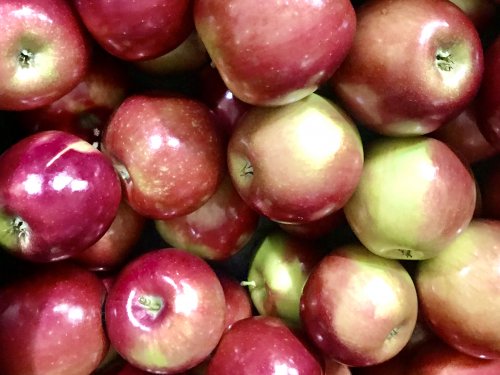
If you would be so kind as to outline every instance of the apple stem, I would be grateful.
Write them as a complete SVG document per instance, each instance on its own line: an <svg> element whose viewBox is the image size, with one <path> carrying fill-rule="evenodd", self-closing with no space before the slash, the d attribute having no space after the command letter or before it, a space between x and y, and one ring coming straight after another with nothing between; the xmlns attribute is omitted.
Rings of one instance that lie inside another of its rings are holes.
<svg viewBox="0 0 500 375"><path fill-rule="evenodd" d="M248 286L250 288L255 288L256 286L256 282L252 280L253 281L241 281L240 284L241 286L246 287Z"/></svg>
<svg viewBox="0 0 500 375"><path fill-rule="evenodd" d="M451 53L448 51L443 51L441 50L437 52L436 57L437 64L438 68L447 72L452 70L454 65L454 61L453 61Z"/></svg>
<svg viewBox="0 0 500 375"><path fill-rule="evenodd" d="M163 302L161 298L157 297L149 296L143 296L139 297L138 302L143 306L149 310L153 312L157 312L160 311L163 306Z"/></svg>
<svg viewBox="0 0 500 375"><path fill-rule="evenodd" d="M26 49L22 49L19 53L18 58L19 64L20 64L22 68L29 68L33 66L34 60L34 54L30 51Z"/></svg>

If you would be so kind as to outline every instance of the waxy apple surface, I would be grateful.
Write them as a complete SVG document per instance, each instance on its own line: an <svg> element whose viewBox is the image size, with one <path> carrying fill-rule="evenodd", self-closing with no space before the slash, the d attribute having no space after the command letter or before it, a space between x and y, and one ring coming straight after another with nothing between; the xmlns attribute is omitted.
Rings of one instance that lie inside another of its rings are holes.
<svg viewBox="0 0 500 375"><path fill-rule="evenodd" d="M483 71L482 45L474 25L462 11L448 0L372 0L363 4L357 11L358 26L354 42L346 58L331 80L333 88L350 114L364 125L380 133L388 135L421 135L433 131L463 110L476 94L479 88Z"/></svg>
<svg viewBox="0 0 500 375"><path fill-rule="evenodd" d="M24 110L39 107L48 104L64 95L74 88L83 77L88 67L90 55L89 47L76 17L65 0L5 0L0 3L0 18L2 22L2 31L0 35L0 48L3 52L0 61L0 109L11 110Z"/></svg>
<svg viewBox="0 0 500 375"><path fill-rule="evenodd" d="M415 277L421 311L430 328L447 343L463 353L480 358L500 359L500 334L497 328L500 323L500 297L497 291L500 280L500 255L498 248L500 237L500 222L475 219L459 236L434 258L419 263Z"/></svg>
<svg viewBox="0 0 500 375"><path fill-rule="evenodd" d="M184 371L195 366L207 358L219 341L224 329L226 304L222 287L215 273L204 260L186 251L172 248L151 251L141 256L125 266L119 274L108 295L105 308L105 315L107 330L112 345L122 357L136 367L150 372L166 374Z"/></svg>
<svg viewBox="0 0 500 375"><path fill-rule="evenodd" d="M389 258L416 260L430 258L436 255L468 225L473 216L476 200L476 191L474 177L451 149L439 140L424 137L412 138L383 138L373 142L366 150L364 171L356 191L344 208L346 218L357 237L371 251L378 255Z"/></svg>
<svg viewBox="0 0 500 375"><path fill-rule="evenodd" d="M110 156L120 173L124 187L126 199L132 208L145 217L162 220L184 215L194 211L200 207L215 193L224 173L224 152L220 136L217 131L213 116L208 107L202 103L192 99L168 94L140 94L129 96L114 113L106 129L103 140L103 151Z"/></svg>
<svg viewBox="0 0 500 375"><path fill-rule="evenodd" d="M0 360L0 374L5 375L88 375L97 367L106 354L109 345L103 325L101 313L106 291L102 282L92 273L74 265L59 262L45 266L19 280L0 288Z"/></svg>
<svg viewBox="0 0 500 375"><path fill-rule="evenodd" d="M273 317L256 316L238 321L224 334L208 365L206 375L257 375L280 374L313 375L323 375L321 366L315 357L280 319Z"/></svg>
<svg viewBox="0 0 500 375"><path fill-rule="evenodd" d="M299 223L317 220L342 208L354 191L361 175L363 164L363 150L359 133L353 122L338 106L316 94L313 94L299 101L284 106L270 108L256 107L249 109L239 122L229 141L228 150L228 159L229 171L235 187L244 200L259 213L277 222Z"/></svg>
<svg viewBox="0 0 500 375"><path fill-rule="evenodd" d="M122 195L119 180L110 160L91 145L73 134L54 130L37 133L23 139L4 152L0 157L0 225L2 232L0 243L13 254L34 261L46 262L67 258L84 250L96 242L110 227L118 210Z"/></svg>
<svg viewBox="0 0 500 375"><path fill-rule="evenodd" d="M281 105L299 100L313 92L330 77L345 57L354 37L356 25L356 16L349 0L329 0L282 2L259 0L229 0L225 1L209 0L195 0L194 17L196 28L214 64L219 71L224 81L233 94L244 102L256 105Z"/></svg>
<svg viewBox="0 0 500 375"><path fill-rule="evenodd" d="M117 0L72 0L83 22L95 40L109 53L123 60L144 60L158 57L174 49L186 39L194 28L192 17L192 2L188 0L143 0L139 1Z"/></svg>

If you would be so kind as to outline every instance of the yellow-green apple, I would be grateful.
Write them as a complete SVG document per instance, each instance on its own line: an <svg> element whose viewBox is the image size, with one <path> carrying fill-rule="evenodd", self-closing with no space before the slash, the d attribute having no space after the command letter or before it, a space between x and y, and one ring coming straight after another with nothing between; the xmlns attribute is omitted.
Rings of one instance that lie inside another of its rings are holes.
<svg viewBox="0 0 500 375"><path fill-rule="evenodd" d="M298 0L291 2L281 2L261 0L196 0L194 7L194 19L196 28L214 64L219 71L224 81L233 94L244 102L256 105L280 105L296 101L312 93L333 74L345 57L352 43L356 27L356 17L351 2L347 0Z"/></svg>
<svg viewBox="0 0 500 375"><path fill-rule="evenodd" d="M59 98L75 87L84 75L88 67L90 56L89 44L84 35L77 18L65 0L5 0L0 3L0 18L2 22L2 32L0 36L0 48L3 52L0 62L0 109L13 110L24 110L46 105Z"/></svg>
<svg viewBox="0 0 500 375"><path fill-rule="evenodd" d="M209 362L206 375L246 375L283 374L306 375L322 375L323 371L320 363L310 351L279 318L266 316L255 316L235 322L230 329L224 333L216 350Z"/></svg>
<svg viewBox="0 0 500 375"><path fill-rule="evenodd" d="M155 220L156 228L161 237L171 246L185 249L203 258L218 261L227 259L242 249L248 242L257 229L259 215L243 201L234 188L230 177L226 175L214 194L200 208L186 215L164 220Z"/></svg>
<svg viewBox="0 0 500 375"><path fill-rule="evenodd" d="M482 45L475 27L469 19L458 7L448 0L371 0L363 4L357 11L358 27L353 45L344 61L331 80L332 87L349 113L364 125L382 134L404 136L425 134L433 131L463 110L476 94L479 88L483 71Z"/></svg>
<svg viewBox="0 0 500 375"><path fill-rule="evenodd" d="M119 206L117 213L110 227L98 241L86 249L71 258L86 268L95 271L109 271L117 268L125 263L128 259L134 247L138 241L142 233L145 223L145 218L140 215L131 208L126 202L122 201Z"/></svg>
<svg viewBox="0 0 500 375"><path fill-rule="evenodd" d="M277 316L293 329L301 327L300 314L300 300L303 288L310 273L325 253L312 241L298 239L280 230L275 230L265 236L263 240L256 250L250 264L247 280L243 284L248 286L253 303L260 315Z"/></svg>
<svg viewBox="0 0 500 375"><path fill-rule="evenodd" d="M207 358L217 345L224 330L226 304L222 287L216 274L206 262L197 256L181 249L164 248L150 251L134 259L121 270L109 292L105 306L105 318L107 331L111 344L123 358L136 367L155 373L169 374L184 371L195 366Z"/></svg>
<svg viewBox="0 0 500 375"><path fill-rule="evenodd" d="M118 177L110 160L89 143L72 134L56 130L37 133L25 138L13 145L0 156L0 225L1 231L0 244L11 253L29 260L43 262L58 260L72 256L84 250L96 242L110 227L117 213L122 194Z"/></svg>
<svg viewBox="0 0 500 375"><path fill-rule="evenodd" d="M116 0L71 0L79 14L81 19L92 36L107 52L121 59L135 61L156 58L174 49L186 39L194 28L192 14L192 0L144 0L140 1Z"/></svg>
<svg viewBox="0 0 500 375"><path fill-rule="evenodd" d="M157 219L167 219L187 214L201 207L215 192L224 172L224 152L221 139L216 127L214 118L208 107L199 101L174 94L156 93L136 94L128 97L113 114L105 130L102 148L105 153L110 156L119 172L124 187L126 200L135 211L148 218Z"/></svg>
<svg viewBox="0 0 500 375"><path fill-rule="evenodd" d="M374 142L367 148L363 174L356 191L344 208L346 218L357 237L370 250L378 255L389 258L416 260L430 258L436 255L468 225L473 216L476 200L476 184L473 176L453 151L441 141L428 137L418 137L382 138Z"/></svg>
<svg viewBox="0 0 500 375"><path fill-rule="evenodd" d="M106 354L109 344L102 321L101 313L106 291L102 282L92 272L65 262L59 262L45 265L13 282L0 288L0 344L2 348L0 352L0 374L5 375L19 375L23 374L38 375L88 375L97 367Z"/></svg>
<svg viewBox="0 0 500 375"><path fill-rule="evenodd" d="M498 248L500 237L500 221L475 219L459 236L434 258L419 262L414 278L418 293L421 312L432 330L447 343L456 349L469 355L481 358L500 359L500 332L496 328L500 323L500 317L497 312L500 307L500 297L497 292L500 281L500 255Z"/></svg>
<svg viewBox="0 0 500 375"><path fill-rule="evenodd" d="M237 191L248 204L261 214L277 222L299 223L317 220L342 208L354 191L359 181L363 166L363 150L359 132L350 118L334 103L316 94L312 94L302 100L279 107L254 107L248 110L239 122L230 139L227 152L229 171Z"/></svg>
<svg viewBox="0 0 500 375"><path fill-rule="evenodd" d="M417 313L417 296L413 282L407 271L397 260L382 258L372 253L361 245L351 244L336 248L319 262L308 278L302 294L300 310L303 327L312 341L321 351L325 357L350 366L368 366L383 362L397 355L408 342L416 325Z"/></svg>
<svg viewBox="0 0 500 375"><path fill-rule="evenodd" d="M478 98L479 112L479 125L481 130L487 139L493 145L500 150L500 36L497 36L495 41L487 50L485 56L485 66L484 77Z"/></svg>

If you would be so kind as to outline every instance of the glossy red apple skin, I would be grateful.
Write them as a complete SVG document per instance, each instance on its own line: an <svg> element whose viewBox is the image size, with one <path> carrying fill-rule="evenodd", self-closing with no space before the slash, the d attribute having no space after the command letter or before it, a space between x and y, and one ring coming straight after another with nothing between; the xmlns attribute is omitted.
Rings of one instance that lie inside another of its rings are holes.
<svg viewBox="0 0 500 375"><path fill-rule="evenodd" d="M207 263L200 258L183 250L171 248L166 248L149 252L128 263L118 276L108 295L105 310L106 325L111 344L123 358L136 367L151 372L168 374L187 370L205 360L218 343L224 329L226 304L222 287L215 273Z"/></svg>
<svg viewBox="0 0 500 375"><path fill-rule="evenodd" d="M238 281L238 280L228 274L223 273L219 273L218 276L223 289L226 303L225 324L224 324L227 331L235 322L252 316L253 312L252 307L253 306L249 295L247 291Z"/></svg>
<svg viewBox="0 0 500 375"><path fill-rule="evenodd" d="M29 260L42 262L58 260L72 256L92 245L102 236L111 225L116 215L121 198L120 182L111 162L106 156L86 142L74 135L65 132L53 130L38 133L23 139L4 152L0 158L0 197L2 218L1 225L8 234L3 236L2 243L14 254Z"/></svg>
<svg viewBox="0 0 500 375"><path fill-rule="evenodd" d="M208 365L207 375L265 375L278 373L304 375L323 375L322 369L320 364L312 354L282 321L274 317L257 316L241 320L233 324L230 330L224 334Z"/></svg>
<svg viewBox="0 0 500 375"><path fill-rule="evenodd" d="M107 271L115 269L126 262L134 247L142 234L145 224L145 218L140 215L132 209L129 205L122 201L119 206L117 213L110 227L99 240L88 248L77 254L72 258L78 263L88 269L95 271Z"/></svg>
<svg viewBox="0 0 500 375"><path fill-rule="evenodd" d="M133 209L143 216L154 219L168 219L190 213L202 206L215 192L222 178L224 171L224 152L220 136L217 132L214 118L208 107L202 103L193 99L167 94L140 94L129 96L114 113L106 129L103 140L103 151L111 157L121 175L127 201Z"/></svg>
<svg viewBox="0 0 500 375"><path fill-rule="evenodd" d="M383 362L397 355L408 342L416 325L417 311L417 296L411 277L399 262L374 255L361 245L346 245L332 251L329 255L323 258L309 276L302 293L300 310L303 326L313 343L320 349L324 356L350 366L368 366Z"/></svg>
<svg viewBox="0 0 500 375"><path fill-rule="evenodd" d="M470 165L492 157L498 153L498 152L486 139L480 130L478 124L478 110L475 100L469 105L459 115L443 125L429 135L440 140L449 146L465 163Z"/></svg>
<svg viewBox="0 0 500 375"><path fill-rule="evenodd" d="M293 224L283 223L278 223L278 224L282 230L296 237L300 238L313 240L322 238L332 232L342 224L345 223L345 216L343 210L340 209L318 220L306 223Z"/></svg>
<svg viewBox="0 0 500 375"><path fill-rule="evenodd" d="M135 61L156 58L172 50L179 45L187 38L194 28L192 17L192 2L188 0L150 0L135 2L124 0L72 0L85 26L96 41L109 53L121 59Z"/></svg>
<svg viewBox="0 0 500 375"><path fill-rule="evenodd" d="M475 96L479 88L483 71L482 45L474 25L462 11L448 0L397 0L367 1L357 11L358 28L353 45L348 55L331 80L332 86L347 111L362 124L377 132L393 136L426 134L435 130L444 123L460 113Z"/></svg>
<svg viewBox="0 0 500 375"><path fill-rule="evenodd" d="M101 52L94 52L89 70L73 90L46 106L32 110L17 112L16 117L22 125L31 133L48 130L62 130L76 135L90 143L99 143L104 129L112 113L121 103L129 92L130 83L123 65L118 61Z"/></svg>
<svg viewBox="0 0 500 375"><path fill-rule="evenodd" d="M485 53L485 66L484 77L478 99L480 114L480 119L479 124L481 130L489 142L498 149L500 150L500 36L497 36L495 40Z"/></svg>
<svg viewBox="0 0 500 375"><path fill-rule="evenodd" d="M172 246L185 249L203 258L218 261L227 259L243 248L248 242L257 229L259 217L258 213L249 207L241 198L233 186L230 178L227 174L215 192L205 204L195 211L186 215L167 220L156 220L156 229L163 239Z"/></svg>
<svg viewBox="0 0 500 375"><path fill-rule="evenodd" d="M255 107L247 111L230 138L227 154L230 175L238 192L249 205L262 215L274 221L289 223L302 223L317 220L342 208L353 193L361 176L363 164L363 149L358 130L350 118L334 103L316 94L313 94L299 101L280 107Z"/></svg>
<svg viewBox="0 0 500 375"><path fill-rule="evenodd" d="M233 0L221 2L214 0L195 0L194 17L196 28L213 62L228 87L235 96L247 103L257 105L281 105L298 100L312 93L330 77L345 57L353 39L356 27L356 19L354 9L349 1L322 0L318 1L272 2L261 0Z"/></svg>
<svg viewBox="0 0 500 375"><path fill-rule="evenodd" d="M68 375L88 375L97 367L107 351L109 345L101 319L101 311L105 295L105 289L101 281L90 272L76 266L63 262L39 268L35 273L0 288L0 341L2 348L0 355L0 372L4 375Z"/></svg>
<svg viewBox="0 0 500 375"><path fill-rule="evenodd" d="M498 244L500 240L500 221L475 219L465 230L436 257L419 263L415 277L421 311L430 328L449 345L466 354L480 358L500 359L500 335L495 327L500 324L497 312L500 304L500 299L497 293L500 276L500 256L498 252Z"/></svg>
<svg viewBox="0 0 500 375"><path fill-rule="evenodd" d="M7 110L24 110L39 107L48 104L64 95L75 87L84 75L88 67L90 58L90 49L76 16L65 0L47 0L43 1L29 0L5 0L0 5L0 16L3 25L0 37L0 49L5 52L0 62L0 109Z"/></svg>

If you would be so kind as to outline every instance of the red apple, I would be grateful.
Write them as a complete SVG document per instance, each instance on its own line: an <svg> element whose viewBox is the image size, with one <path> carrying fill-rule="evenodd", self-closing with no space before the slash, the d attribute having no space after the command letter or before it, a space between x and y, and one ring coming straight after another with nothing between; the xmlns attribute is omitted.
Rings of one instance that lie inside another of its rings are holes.
<svg viewBox="0 0 500 375"><path fill-rule="evenodd" d="M29 260L42 262L58 260L72 256L94 244L106 231L111 225L116 215L121 198L120 182L110 160L91 145L74 135L65 132L53 130L37 133L23 139L4 152L0 157L0 226L3 234L0 238L0 243L12 253Z"/></svg>
<svg viewBox="0 0 500 375"><path fill-rule="evenodd" d="M416 325L417 311L417 295L410 275L398 261L379 257L360 245L345 245L332 251L329 255L323 258L310 275L305 285L301 299L301 317L304 328L311 340L321 351L325 357L350 366L368 366L383 362L397 355L408 342Z"/></svg>
<svg viewBox="0 0 500 375"><path fill-rule="evenodd" d="M182 250L170 248L151 251L137 258L125 266L118 275L108 295L105 308L106 327L112 345L123 358L136 367L150 372L167 374L184 371L195 366L207 358L218 343L224 329L226 304L222 287L214 271L201 258Z"/></svg>
<svg viewBox="0 0 500 375"><path fill-rule="evenodd" d="M421 135L434 131L445 122L457 115L469 104L478 91L483 71L482 45L474 25L462 11L448 0L371 0L363 4L357 11L358 28L353 45L347 57L332 79L332 87L344 104L346 110L364 125L377 132L388 135Z"/></svg>
<svg viewBox="0 0 500 375"><path fill-rule="evenodd" d="M172 219L156 221L156 228L163 239L172 246L185 249L206 259L221 261L230 257L243 248L248 242L256 230L259 219L259 215L244 202L233 187L230 177L226 176L219 185L216 191L203 206L187 215L176 217Z"/></svg>
<svg viewBox="0 0 500 375"><path fill-rule="evenodd" d="M224 165L224 149L210 110L202 103L192 99L171 94L138 94L128 97L115 112L106 129L103 140L103 151L110 156L121 175L127 201L133 209L143 216L154 219L167 219L188 214L199 208L214 194L223 175Z"/></svg>
<svg viewBox="0 0 500 375"><path fill-rule="evenodd" d="M101 317L101 312L106 290L102 283L95 275L81 268L62 262L41 268L17 281L0 288L0 362L0 374L5 375L20 375L24 374L37 375L87 375L97 368L107 351L108 344Z"/></svg>
<svg viewBox="0 0 500 375"><path fill-rule="evenodd" d="M245 201L258 212L274 221L293 223L300 223L318 220L342 208L354 191L361 175L363 164L363 150L359 134L353 122L337 105L313 93L300 101L279 107L268 108L256 107L249 110L240 121L229 142L228 149L228 159L229 171L236 189Z"/></svg>
<svg viewBox="0 0 500 375"><path fill-rule="evenodd" d="M354 37L356 25L356 17L350 1L344 0L300 0L292 2L285 2L245 0L195 0L194 17L196 28L211 58L231 92L242 101L256 105L281 105L299 100L313 92L330 77L345 57Z"/></svg>
<svg viewBox="0 0 500 375"><path fill-rule="evenodd" d="M133 249L134 245L138 242L143 230L145 222L144 218L133 210L125 202L121 202L116 215L110 227L98 241L88 248L72 257L77 262L88 269L96 271L107 271L116 268L125 262Z"/></svg>
<svg viewBox="0 0 500 375"><path fill-rule="evenodd" d="M144 60L158 57L174 49L186 39L193 30L192 9L192 0L144 0L140 1L114 0L72 0L83 22L95 40L109 53L123 60Z"/></svg>
<svg viewBox="0 0 500 375"><path fill-rule="evenodd" d="M238 282L238 280L226 273L218 273L219 280L223 289L226 303L225 322L224 326L228 330L235 322L252 316L252 303L249 295L245 288Z"/></svg>
<svg viewBox="0 0 500 375"><path fill-rule="evenodd" d="M480 358L500 359L500 333L497 328L500 323L500 297L498 291L500 280L500 255L498 248L500 237L500 222L476 219L452 242L436 257L419 263L415 277L421 311L430 328L447 343L463 353Z"/></svg>
<svg viewBox="0 0 500 375"><path fill-rule="evenodd" d="M102 53L94 53L89 70L74 89L59 99L46 106L31 110L18 112L16 117L22 125L31 133L40 131L57 129L72 133L91 143L99 144L103 130L113 112L125 98L128 92L129 81L123 66L116 60Z"/></svg>
<svg viewBox="0 0 500 375"><path fill-rule="evenodd" d="M485 56L485 66L484 77L478 99L480 119L478 123L482 132L490 143L500 150L500 36L497 36L495 41L487 50Z"/></svg>
<svg viewBox="0 0 500 375"><path fill-rule="evenodd" d="M418 260L434 257L467 226L472 218L475 209L476 191L474 178L458 157L448 146L436 139L425 137L406 138L382 138L372 143L366 151L364 171L356 191L344 208L346 218L357 237L371 251L378 255L389 258Z"/></svg>
<svg viewBox="0 0 500 375"><path fill-rule="evenodd" d="M252 317L238 321L224 334L207 368L207 375L257 375L280 374L311 375L323 375L321 366L315 357L311 353L283 322L276 317Z"/></svg>
<svg viewBox="0 0 500 375"><path fill-rule="evenodd" d="M83 77L88 67L90 50L78 21L69 5L63 0L5 0L0 3L0 18L2 22L2 33L0 33L0 48L3 52L0 62L0 109L13 110L22 110L34 108L46 105L59 98L74 88Z"/></svg>
<svg viewBox="0 0 500 375"><path fill-rule="evenodd" d="M282 230L296 237L307 239L318 239L325 236L333 231L345 222L345 216L343 210L341 209L315 221L304 223L278 223L278 224Z"/></svg>

